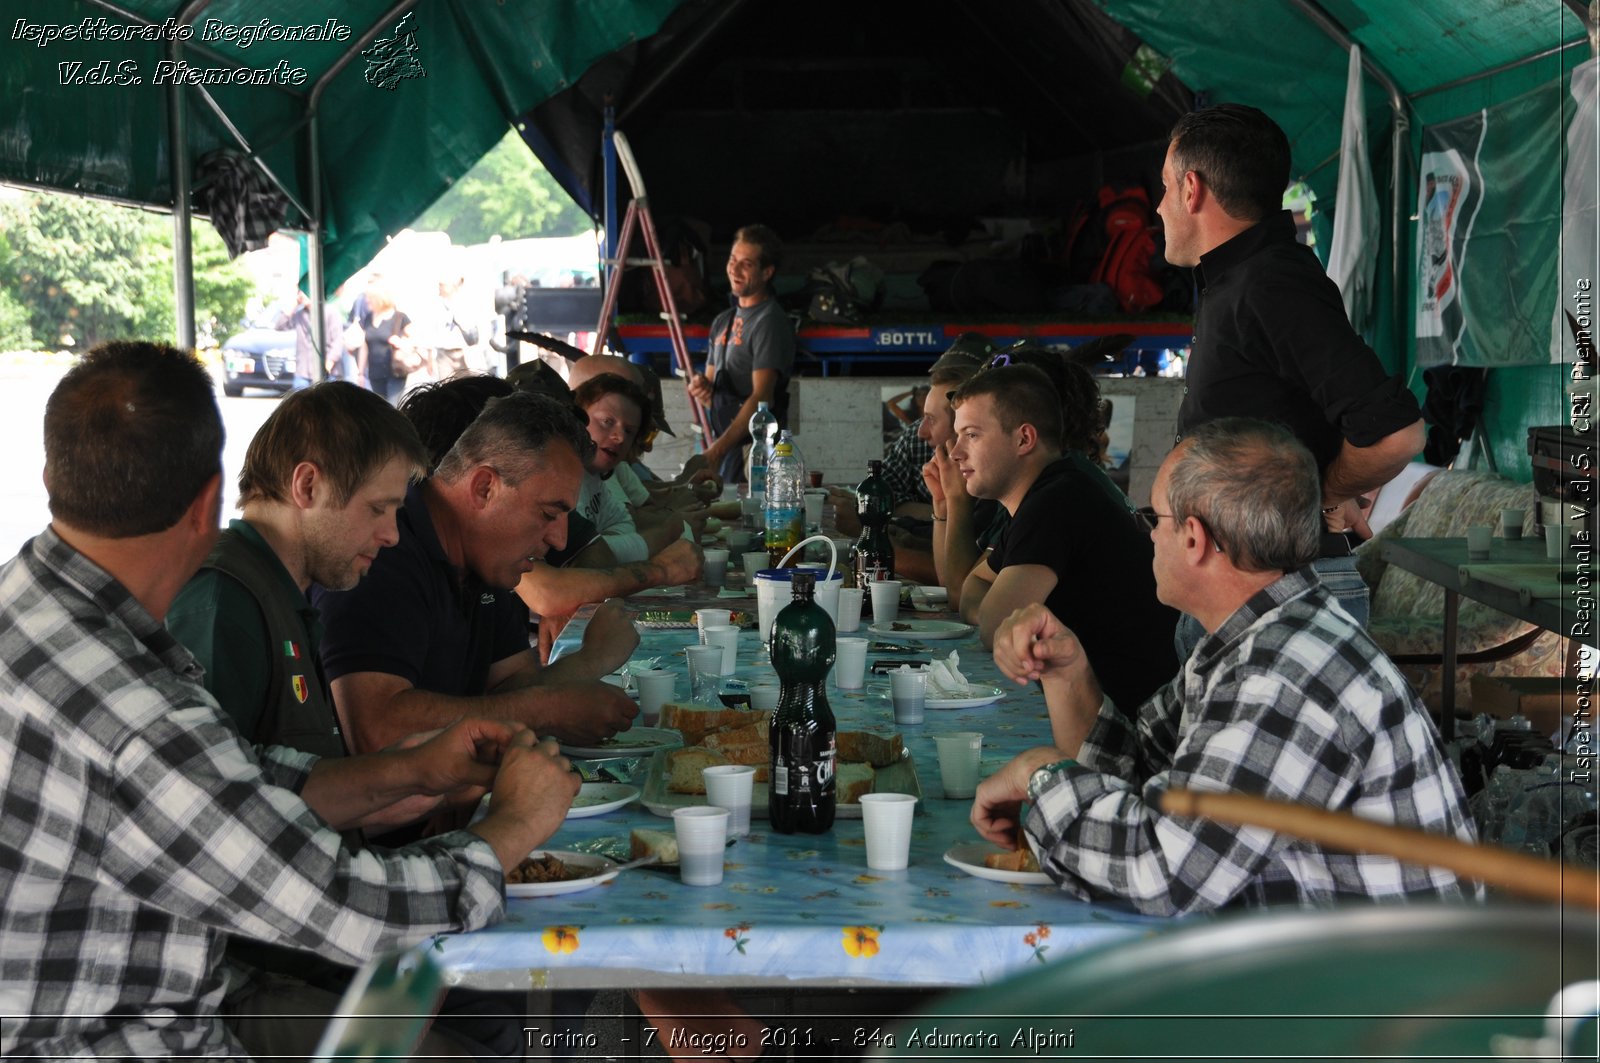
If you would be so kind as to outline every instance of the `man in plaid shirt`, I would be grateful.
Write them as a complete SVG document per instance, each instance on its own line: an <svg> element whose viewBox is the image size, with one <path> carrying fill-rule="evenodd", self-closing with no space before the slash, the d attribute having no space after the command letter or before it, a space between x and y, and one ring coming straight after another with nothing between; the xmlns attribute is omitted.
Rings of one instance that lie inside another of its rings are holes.
<svg viewBox="0 0 1600 1063"><path fill-rule="evenodd" d="M1054 746L1025 751L979 787L971 818L982 835L1009 848L1015 841L1020 800L1033 802L1024 827L1044 869L1068 892L1090 899L1126 901L1148 914L1176 915L1237 905L1329 905L1342 900L1460 897L1464 890L1451 873L1378 856L1346 854L1260 828L1239 828L1161 813L1159 799L1170 788L1253 794L1469 840L1475 836L1459 781L1441 749L1436 729L1394 665L1320 584L1309 564L1318 554L1321 525L1319 472L1309 451L1281 427L1245 419L1222 419L1197 428L1167 457L1152 488L1152 507L1139 512L1151 529L1158 594L1163 601L1200 619L1208 633L1174 680L1131 713L1105 699L1076 637L1040 604L1016 612L1003 624L995 640L995 662L1011 679L1040 681L1050 710Z"/></svg>
<svg viewBox="0 0 1600 1063"><path fill-rule="evenodd" d="M227 934L299 948L348 965L443 932L481 927L503 913L503 873L556 830L579 786L566 763L516 724L466 720L408 748L331 761L277 747L252 751L200 683L199 667L162 624L166 610L218 538L222 428L209 373L189 354L143 342L98 347L62 379L45 410L46 470L53 523L0 570L0 924L0 1055L60 1058L245 1057L217 1014L226 985L220 964ZM400 850L348 850L335 828L407 821L428 813L446 795L471 799L493 784L495 808L477 825Z"/></svg>

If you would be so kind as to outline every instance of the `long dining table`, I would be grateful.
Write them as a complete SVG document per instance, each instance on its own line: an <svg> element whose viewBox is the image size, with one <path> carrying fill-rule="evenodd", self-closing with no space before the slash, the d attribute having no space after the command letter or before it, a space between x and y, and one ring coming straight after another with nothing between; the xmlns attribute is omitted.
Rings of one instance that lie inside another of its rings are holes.
<svg viewBox="0 0 1600 1063"><path fill-rule="evenodd" d="M969 821L971 800L945 798L932 734L945 731L977 731L983 734L982 771L986 775L1025 748L1049 743L1048 714L1038 687L1006 683L971 629L956 638L870 633L866 618L857 634L870 637L867 681L861 690L841 691L828 679L828 698L841 730L868 726L899 731L914 765L921 794L912 831L909 866L901 872L867 868L862 821L841 816L828 833L784 835L770 830L759 811L752 818L751 833L727 848L723 882L713 887L684 886L673 869L637 868L593 888L555 895L508 899L506 919L486 929L438 938L432 949L449 982L488 990L789 986L943 988L987 984L1092 947L1154 933L1169 924L1121 908L1076 900L1050 884L1021 884L978 877L944 859L953 847L981 841ZM642 639L631 659L678 671L677 700L689 699L684 648L698 638L690 617L698 606L719 606L756 616L754 595L695 587L679 594L630 599ZM886 677L870 673L878 659L949 660L952 652L969 682L1005 688L998 701L964 708L927 709L921 725L894 727ZM635 802L603 815L568 819L543 848L626 859L633 828L673 831L672 821ZM777 679L753 627L739 636L736 677L747 682ZM583 761L585 773L644 788L648 758ZM580 642L582 612L558 639L553 654L568 652ZM901 620L957 620L947 612L911 612L902 606Z"/></svg>

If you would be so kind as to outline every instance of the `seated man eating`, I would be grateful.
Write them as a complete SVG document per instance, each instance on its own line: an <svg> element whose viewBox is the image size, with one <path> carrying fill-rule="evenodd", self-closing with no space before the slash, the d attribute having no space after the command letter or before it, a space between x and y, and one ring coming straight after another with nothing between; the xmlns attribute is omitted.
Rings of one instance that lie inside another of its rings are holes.
<svg viewBox="0 0 1600 1063"><path fill-rule="evenodd" d="M1152 508L1140 512L1151 528L1157 589L1162 601L1200 619L1207 633L1177 677L1142 704L1122 707L1107 698L1077 636L1040 604L1010 615L995 636L995 661L1008 678L1040 681L1049 707L1054 745L1027 750L979 786L971 819L983 837L1011 848L1022 799L1032 802L1024 827L1044 869L1064 890L1087 899L1127 901L1146 914L1177 915L1237 905L1329 905L1343 900L1460 897L1464 889L1452 873L1377 856L1345 854L1259 828L1240 828L1160 812L1160 796L1170 788L1249 793L1472 841L1474 832L1457 775L1442 752L1437 731L1395 666L1345 611L1329 608L1331 597L1309 565L1318 556L1321 530L1319 471L1309 451L1280 426L1231 417L1199 427L1166 458L1152 487Z"/></svg>

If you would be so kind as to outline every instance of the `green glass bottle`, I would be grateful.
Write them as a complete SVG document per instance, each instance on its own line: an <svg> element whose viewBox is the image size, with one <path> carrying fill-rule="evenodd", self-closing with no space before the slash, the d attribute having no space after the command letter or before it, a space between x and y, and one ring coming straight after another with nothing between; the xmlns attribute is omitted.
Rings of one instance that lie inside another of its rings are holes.
<svg viewBox="0 0 1600 1063"><path fill-rule="evenodd" d="M836 722L825 695L824 682L836 658L835 626L826 613L814 600L815 573L797 569L792 576L793 601L779 612L772 629L771 658L780 682L780 696L769 727L772 768L769 783L769 818L772 829L780 833L824 833L831 829L836 812Z"/></svg>

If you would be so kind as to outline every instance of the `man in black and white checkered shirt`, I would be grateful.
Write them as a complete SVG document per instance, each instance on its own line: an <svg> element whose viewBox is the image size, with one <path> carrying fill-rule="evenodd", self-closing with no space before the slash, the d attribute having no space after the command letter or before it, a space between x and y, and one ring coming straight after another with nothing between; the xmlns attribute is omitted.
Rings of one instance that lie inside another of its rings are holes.
<svg viewBox="0 0 1600 1063"><path fill-rule="evenodd" d="M0 570L0 795L0 1056L40 1058L246 1057L218 1015L226 982L220 963L227 934L302 949L350 965L446 931L483 927L503 913L503 873L558 828L579 785L565 761L515 724L464 720L422 743L372 756L325 760L279 747L252 750L200 683L199 666L162 624L168 606L218 538L222 429L210 375L191 355L153 343L99 346L63 378L45 409L45 473L53 523ZM495 808L477 825L403 849L349 850L335 829L405 821L428 814L447 793L475 798L492 782Z"/></svg>
<svg viewBox="0 0 1600 1063"><path fill-rule="evenodd" d="M1011 679L1040 681L1051 713L1053 746L1027 750L979 787L971 818L981 835L1009 847L1015 842L1020 800L1033 802L1024 827L1045 871L1066 891L1090 899L1127 901L1148 914L1176 915L1241 905L1329 905L1342 900L1460 897L1465 891L1453 874L1380 856L1346 854L1260 828L1242 828L1162 813L1158 801L1168 788L1254 794L1471 841L1475 837L1459 780L1443 754L1435 727L1395 666L1320 584L1309 562L1317 556L1321 528L1319 472L1308 450L1280 427L1245 419L1223 419L1197 428L1163 462L1142 517L1151 527L1160 600L1200 619L1208 633L1173 681L1132 712L1106 701L1075 636L1040 604L1013 613L996 635L995 662Z"/></svg>

